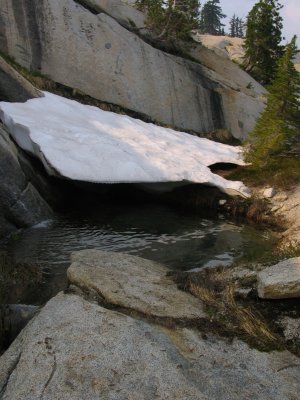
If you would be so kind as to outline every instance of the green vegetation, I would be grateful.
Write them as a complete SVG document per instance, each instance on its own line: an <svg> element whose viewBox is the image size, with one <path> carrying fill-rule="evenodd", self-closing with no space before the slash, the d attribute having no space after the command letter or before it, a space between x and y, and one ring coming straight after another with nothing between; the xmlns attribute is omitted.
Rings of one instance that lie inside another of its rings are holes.
<svg viewBox="0 0 300 400"><path fill-rule="evenodd" d="M202 33L206 33L214 35L224 35L224 25L221 21L225 17L220 6L220 0L208 0L203 6L200 13L200 0L137 0L136 3L139 8L147 12L148 18L148 28L155 34L157 39L168 41L177 39L184 40L188 40L190 32L194 29L199 29ZM242 20L238 18L238 31L241 35L242 27Z"/></svg>
<svg viewBox="0 0 300 400"><path fill-rule="evenodd" d="M284 339L280 335L275 325L261 314L260 305L257 301L246 300L239 295L239 291L245 289L251 290L256 284L256 280L255 276L250 276L246 279L234 278L229 270L221 267L216 269L206 270L194 273L178 273L174 274L174 279L181 289L189 292L203 302L205 308L205 312L210 316L210 323L207 328L208 332L213 332L222 336L233 338L237 337L245 341L250 345L263 351L280 350L285 349ZM201 331L205 328L202 324Z"/></svg>
<svg viewBox="0 0 300 400"><path fill-rule="evenodd" d="M236 37L243 38L244 36L245 24L242 18L240 18L234 14L232 18L230 20L230 33L229 33L231 37Z"/></svg>
<svg viewBox="0 0 300 400"><path fill-rule="evenodd" d="M139 8L147 12L148 18L148 27L157 37L157 39L164 40L174 40L178 39L185 40L189 38L190 31L199 27L199 10L200 4L198 0L137 0L136 3Z"/></svg>
<svg viewBox="0 0 300 400"><path fill-rule="evenodd" d="M227 16L223 13L221 8L219 4L221 2L218 0L209 0L204 4L201 12L200 25L200 31L205 34L220 35L225 35L224 28L224 24L220 21Z"/></svg>
<svg viewBox="0 0 300 400"><path fill-rule="evenodd" d="M258 121L255 128L250 135L246 150L246 160L253 165L248 170L249 175L255 176L265 181L269 179L281 186L286 186L299 179L300 175L300 104L299 100L300 86L300 75L295 69L293 62L293 58L297 52L296 41L296 35L288 45L279 61L273 84L269 88L269 92L267 98L267 106Z"/></svg>
<svg viewBox="0 0 300 400"><path fill-rule="evenodd" d="M270 84L274 78L278 60L282 54L282 47L280 44L282 40L282 18L279 12L282 7L278 2L278 0L259 0L254 6L247 17L245 43L245 70L249 73L257 80L263 84Z"/></svg>

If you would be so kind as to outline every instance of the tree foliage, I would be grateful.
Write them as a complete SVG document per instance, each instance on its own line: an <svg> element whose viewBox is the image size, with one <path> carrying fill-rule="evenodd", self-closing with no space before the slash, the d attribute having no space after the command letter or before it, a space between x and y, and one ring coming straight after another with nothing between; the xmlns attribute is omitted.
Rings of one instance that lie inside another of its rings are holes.
<svg viewBox="0 0 300 400"><path fill-rule="evenodd" d="M199 28L199 12L200 4L199 0L137 0L136 3L138 7L146 11L148 16L148 26L157 36L160 40L181 39L187 39L191 30Z"/></svg>
<svg viewBox="0 0 300 400"><path fill-rule="evenodd" d="M277 0L259 0L254 6L247 16L245 42L244 46L245 50L245 69L259 81L263 84L270 84L274 78L277 62L282 53L282 47L280 44L282 40L282 18L279 12L282 6Z"/></svg>
<svg viewBox="0 0 300 400"><path fill-rule="evenodd" d="M244 36L245 24L242 18L240 18L234 14L229 23L230 25L230 36L232 37L236 37L243 38Z"/></svg>
<svg viewBox="0 0 300 400"><path fill-rule="evenodd" d="M295 35L292 40L286 47L283 55L279 60L273 84L269 88L269 93L267 99L267 106L258 121L254 130L250 135L250 147L246 155L247 161L251 162L255 168L260 168L264 167L271 168L282 164L282 159L291 158L298 160L300 168L300 102L299 98L300 90L300 75L296 70L294 66L293 60L297 52L296 39Z"/></svg>
<svg viewBox="0 0 300 400"><path fill-rule="evenodd" d="M220 21L227 16L223 14L221 6L219 5L220 1L218 0L208 0L203 6L200 15L200 30L202 33L216 35L220 35L224 34L224 24Z"/></svg>

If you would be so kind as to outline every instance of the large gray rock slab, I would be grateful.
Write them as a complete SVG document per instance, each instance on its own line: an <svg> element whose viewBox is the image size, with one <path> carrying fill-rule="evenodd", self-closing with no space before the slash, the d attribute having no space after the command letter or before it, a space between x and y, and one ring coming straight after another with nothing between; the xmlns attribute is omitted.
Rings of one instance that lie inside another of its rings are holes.
<svg viewBox="0 0 300 400"><path fill-rule="evenodd" d="M206 75L212 80L221 83L218 91L221 96L222 100L226 125L231 132L239 132L240 138L246 138L248 132L252 131L256 123L257 118L265 108L265 98L266 92L265 88L256 81L248 74L237 65L230 60L220 56L214 51L200 45L193 45L186 49L190 55L196 60L198 60L206 71Z"/></svg>
<svg viewBox="0 0 300 400"><path fill-rule="evenodd" d="M44 95L32 85L25 79L13 68L0 56L0 101L20 102L24 102L31 98L40 97Z"/></svg>
<svg viewBox="0 0 300 400"><path fill-rule="evenodd" d="M0 15L1 29L0 50L15 58L17 62L28 69L41 72L57 82L79 90L93 97L146 115L156 121L181 129L204 133L227 127L235 137L245 137L263 108L263 103L257 94L239 93L239 88L234 87L225 80L218 81L208 73L208 68L186 59L170 55L152 47L135 34L124 28L114 19L106 14L95 14L71 0L0 0ZM99 1L107 11L110 4ZM220 57L216 63L222 65L224 59ZM249 123L243 120L248 117ZM236 78L234 72L230 76Z"/></svg>
<svg viewBox="0 0 300 400"><path fill-rule="evenodd" d="M52 210L39 191L30 181L30 175L25 174L19 160L19 150L12 141L7 132L0 126L0 217L3 222L0 226L0 237L5 236L16 228L27 227L38 223L53 216ZM32 170L32 176L35 174Z"/></svg>
<svg viewBox="0 0 300 400"><path fill-rule="evenodd" d="M288 352L278 353L262 353L250 348L242 342L235 341L231 344L212 337L207 340L202 339L200 333L187 329L167 330L104 308L89 302L78 296L60 293L45 306L38 316L31 321L0 360L0 399L5 400L55 400L96 400L101 399L132 400L151 399L234 400L246 399L267 400L287 400L296 399L300 390L299 371L299 360Z"/></svg>
<svg viewBox="0 0 300 400"><path fill-rule="evenodd" d="M287 259L273 266L269 267L262 271L258 275L258 291L259 297L269 299L274 299L295 298L300 297L300 256L295 258Z"/></svg>
<svg viewBox="0 0 300 400"><path fill-rule="evenodd" d="M81 4L86 5L95 11L99 13L105 13L109 15L115 19L123 26L130 29L137 29L141 31L146 25L146 16L134 6L135 1L121 0L81 0Z"/></svg>
<svg viewBox="0 0 300 400"><path fill-rule="evenodd" d="M204 318L205 314L203 310L203 306L200 300L185 292L178 290L172 279L167 276L168 270L166 267L155 262L131 255L120 253L107 252L93 249L76 252L72 254L72 263L67 272L70 283L80 288L85 291L95 291L100 298L106 303L138 312L153 317L172 318L182 320L188 320Z"/></svg>

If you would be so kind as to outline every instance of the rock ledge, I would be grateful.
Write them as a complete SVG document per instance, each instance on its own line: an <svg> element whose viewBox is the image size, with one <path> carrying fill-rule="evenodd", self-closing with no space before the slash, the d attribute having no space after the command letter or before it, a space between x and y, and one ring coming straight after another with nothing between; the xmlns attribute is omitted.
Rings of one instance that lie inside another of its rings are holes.
<svg viewBox="0 0 300 400"><path fill-rule="evenodd" d="M295 298L300 297L300 257L292 258L281 262L264 270L258 274L258 291L259 297L269 299Z"/></svg>
<svg viewBox="0 0 300 400"><path fill-rule="evenodd" d="M68 278L71 284L77 286L84 291L93 291L97 293L104 303L122 308L129 309L150 317L169 318L180 320L191 320L205 317L202 302L186 292L178 290L172 279L166 276L168 271L163 265L139 257L118 253L114 253L97 250L84 250L72 254L72 263L68 270Z"/></svg>

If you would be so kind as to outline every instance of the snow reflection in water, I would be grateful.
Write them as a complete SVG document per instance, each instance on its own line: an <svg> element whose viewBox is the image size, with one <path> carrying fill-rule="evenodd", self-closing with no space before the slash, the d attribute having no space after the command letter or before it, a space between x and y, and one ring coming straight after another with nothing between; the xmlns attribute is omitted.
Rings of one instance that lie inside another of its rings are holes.
<svg viewBox="0 0 300 400"><path fill-rule="evenodd" d="M36 263L43 269L43 285L31 301L42 302L66 287L66 270L69 265L70 255L73 251L89 248L97 248L109 251L124 252L161 262L171 268L179 270L189 270L201 267L205 265L229 265L235 260L243 257L250 259L270 249L274 240L266 232L253 230L250 226L239 225L220 219L211 220L192 214L185 214L163 206L154 205L116 206L112 205L106 206L101 205L97 208L82 212L75 211L63 216L58 216L53 220L38 225L21 233L19 237L2 246L18 261Z"/></svg>

